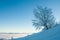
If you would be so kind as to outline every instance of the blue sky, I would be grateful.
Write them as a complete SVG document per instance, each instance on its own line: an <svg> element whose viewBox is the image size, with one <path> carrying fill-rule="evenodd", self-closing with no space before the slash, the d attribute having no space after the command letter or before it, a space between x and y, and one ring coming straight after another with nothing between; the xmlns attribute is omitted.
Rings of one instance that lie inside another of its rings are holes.
<svg viewBox="0 0 60 40"><path fill-rule="evenodd" d="M59 19L60 15L60 0L0 0L0 32L14 32L12 33L16 32L20 32L19 33L25 32L29 33L36 32L36 31L33 25L32 24L32 20L34 17L33 12L34 8L36 8L39 4L39 6L43 6L43 7L47 6L48 8L52 8L53 14L55 17L57 22L59 22L60 18Z"/></svg>

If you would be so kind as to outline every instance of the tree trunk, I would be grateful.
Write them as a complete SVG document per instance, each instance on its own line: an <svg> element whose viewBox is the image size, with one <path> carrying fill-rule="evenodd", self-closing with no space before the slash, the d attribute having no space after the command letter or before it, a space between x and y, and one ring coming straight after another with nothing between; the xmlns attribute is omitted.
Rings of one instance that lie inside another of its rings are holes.
<svg viewBox="0 0 60 40"><path fill-rule="evenodd" d="M48 26L47 25L45 26L48 31Z"/></svg>

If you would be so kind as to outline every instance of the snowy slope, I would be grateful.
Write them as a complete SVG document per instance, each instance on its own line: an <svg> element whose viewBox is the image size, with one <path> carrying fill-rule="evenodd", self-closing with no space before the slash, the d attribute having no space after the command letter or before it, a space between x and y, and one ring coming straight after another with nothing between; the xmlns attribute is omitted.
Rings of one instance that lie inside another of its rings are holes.
<svg viewBox="0 0 60 40"><path fill-rule="evenodd" d="M37 33L30 35L26 36L26 37L14 39L15 40L60 40L60 24L57 24L59 25L55 25L57 26L53 28L39 33Z"/></svg>

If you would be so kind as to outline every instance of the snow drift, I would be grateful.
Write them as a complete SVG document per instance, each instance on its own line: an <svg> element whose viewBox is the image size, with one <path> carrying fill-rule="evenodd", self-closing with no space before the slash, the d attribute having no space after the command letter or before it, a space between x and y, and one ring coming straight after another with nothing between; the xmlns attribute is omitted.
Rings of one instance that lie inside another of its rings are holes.
<svg viewBox="0 0 60 40"><path fill-rule="evenodd" d="M14 39L15 40L60 40L60 24L57 24L54 28L44 31L37 33L35 33L31 35L26 36L26 37Z"/></svg>

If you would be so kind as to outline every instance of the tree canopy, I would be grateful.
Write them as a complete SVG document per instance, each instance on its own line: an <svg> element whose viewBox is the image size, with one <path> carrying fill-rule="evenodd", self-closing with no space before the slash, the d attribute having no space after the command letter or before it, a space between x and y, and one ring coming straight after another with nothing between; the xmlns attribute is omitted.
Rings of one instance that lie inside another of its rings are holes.
<svg viewBox="0 0 60 40"><path fill-rule="evenodd" d="M33 25L34 25L36 29L40 29L42 25L45 29L47 29L52 28L55 24L55 19L52 13L52 9L50 8L39 6L35 9L34 8L34 13L35 19L33 19Z"/></svg>

